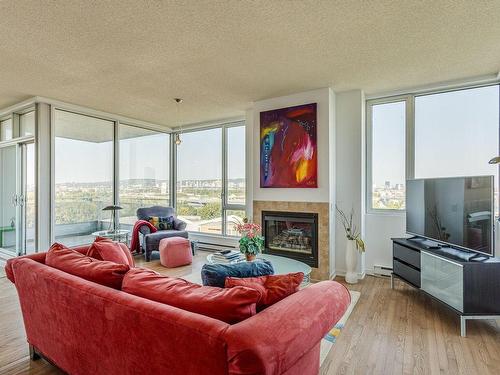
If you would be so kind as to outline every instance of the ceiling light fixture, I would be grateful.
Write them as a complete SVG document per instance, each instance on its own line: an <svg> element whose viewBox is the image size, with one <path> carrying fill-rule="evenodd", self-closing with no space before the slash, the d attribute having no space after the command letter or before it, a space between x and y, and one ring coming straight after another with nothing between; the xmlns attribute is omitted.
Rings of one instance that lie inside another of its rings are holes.
<svg viewBox="0 0 500 375"><path fill-rule="evenodd" d="M183 99L179 98L175 98L174 101L176 102L177 114L177 122L180 129L176 134L175 139L175 143L177 146L181 144L182 142L181 137L180 139L180 134L182 134L182 125L180 121L180 118L179 111L180 113L179 106L183 101Z"/></svg>

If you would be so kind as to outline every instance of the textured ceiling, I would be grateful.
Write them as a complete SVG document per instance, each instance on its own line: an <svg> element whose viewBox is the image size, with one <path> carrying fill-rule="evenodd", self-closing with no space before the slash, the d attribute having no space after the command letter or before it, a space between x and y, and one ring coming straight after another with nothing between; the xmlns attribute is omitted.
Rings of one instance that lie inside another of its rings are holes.
<svg viewBox="0 0 500 375"><path fill-rule="evenodd" d="M500 1L283 1L191 0L181 1L125 0L105 1L45 1L1 0L0 5L0 107L37 95L53 98L97 109L170 126L176 126L175 97L185 98L181 111L182 123L192 123L241 115L256 100L327 86L340 90L360 88L369 93L494 73L500 71Z"/></svg>

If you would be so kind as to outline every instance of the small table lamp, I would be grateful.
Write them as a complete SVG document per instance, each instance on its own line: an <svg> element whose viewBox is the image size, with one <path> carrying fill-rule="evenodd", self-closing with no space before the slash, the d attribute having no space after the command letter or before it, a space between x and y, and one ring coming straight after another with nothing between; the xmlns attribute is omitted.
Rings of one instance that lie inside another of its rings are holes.
<svg viewBox="0 0 500 375"><path fill-rule="evenodd" d="M111 218L110 225L108 229L108 231L112 232L116 232L115 212L122 209L123 208L117 205L110 205L105 207L101 210L106 211L111 211Z"/></svg>

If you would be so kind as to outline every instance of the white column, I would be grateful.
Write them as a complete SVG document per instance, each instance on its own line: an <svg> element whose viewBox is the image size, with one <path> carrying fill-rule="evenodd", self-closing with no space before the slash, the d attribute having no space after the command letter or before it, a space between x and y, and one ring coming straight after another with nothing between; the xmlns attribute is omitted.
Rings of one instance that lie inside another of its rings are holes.
<svg viewBox="0 0 500 375"><path fill-rule="evenodd" d="M247 110L245 116L245 175L246 191L245 195L246 209L246 215L249 220L253 221L253 188L254 164L253 145L254 123L254 117L253 108Z"/></svg>
<svg viewBox="0 0 500 375"><path fill-rule="evenodd" d="M51 188L51 112L50 105L43 103L36 103L36 155L37 207L36 213L37 219L37 223L36 248L38 252L46 251L50 246L52 241L51 230L52 207L51 202L52 195Z"/></svg>
<svg viewBox="0 0 500 375"><path fill-rule="evenodd" d="M364 132L364 109L365 105L364 94L360 89L344 92L336 93L336 161L336 203L348 214L353 208L355 216L355 226L360 229L363 237L364 231L364 200L363 177L364 169L363 150L365 145ZM336 262L337 272L342 273L346 268L345 261L346 237L343 227L337 222L336 237ZM364 273L364 254L358 258L358 272Z"/></svg>

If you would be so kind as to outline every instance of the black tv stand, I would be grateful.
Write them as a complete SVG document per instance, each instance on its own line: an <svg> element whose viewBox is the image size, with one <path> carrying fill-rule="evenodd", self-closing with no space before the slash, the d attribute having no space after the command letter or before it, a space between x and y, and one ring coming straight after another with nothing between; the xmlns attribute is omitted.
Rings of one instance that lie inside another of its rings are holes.
<svg viewBox="0 0 500 375"><path fill-rule="evenodd" d="M486 255L449 246L436 249L426 247L421 241L413 239L393 238L393 271L391 275L391 287L394 288L394 279L399 279L422 291L442 303L460 316L461 336L466 336L466 321L472 319L500 319L500 259Z"/></svg>

